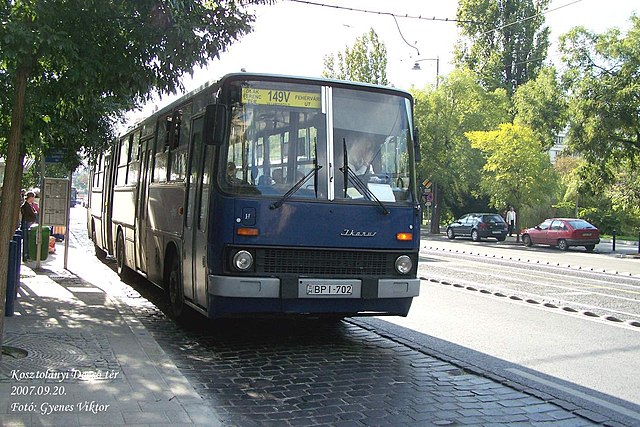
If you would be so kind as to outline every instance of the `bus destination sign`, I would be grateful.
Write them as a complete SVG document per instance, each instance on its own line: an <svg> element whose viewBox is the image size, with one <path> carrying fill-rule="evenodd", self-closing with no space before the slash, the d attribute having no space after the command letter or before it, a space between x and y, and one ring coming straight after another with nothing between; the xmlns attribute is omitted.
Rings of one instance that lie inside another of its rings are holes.
<svg viewBox="0 0 640 427"><path fill-rule="evenodd" d="M296 107L309 108L321 108L321 97L319 93L293 91L269 89L262 89L242 87L242 103L246 104L261 105L270 105Z"/></svg>

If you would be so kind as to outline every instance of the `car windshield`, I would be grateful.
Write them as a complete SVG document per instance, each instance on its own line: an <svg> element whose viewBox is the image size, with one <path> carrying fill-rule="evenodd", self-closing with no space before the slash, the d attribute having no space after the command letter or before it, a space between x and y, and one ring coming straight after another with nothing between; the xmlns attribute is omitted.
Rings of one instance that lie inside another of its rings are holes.
<svg viewBox="0 0 640 427"><path fill-rule="evenodd" d="M499 223L504 222L503 218L499 215L495 214L496 215L484 215L483 221L486 222L494 222Z"/></svg>
<svg viewBox="0 0 640 427"><path fill-rule="evenodd" d="M574 229L595 229L596 227L586 221L577 219L575 220L570 220L569 223Z"/></svg>
<svg viewBox="0 0 640 427"><path fill-rule="evenodd" d="M547 230L549 227L551 223L551 220L545 220L544 222L538 225L538 228L542 230Z"/></svg>

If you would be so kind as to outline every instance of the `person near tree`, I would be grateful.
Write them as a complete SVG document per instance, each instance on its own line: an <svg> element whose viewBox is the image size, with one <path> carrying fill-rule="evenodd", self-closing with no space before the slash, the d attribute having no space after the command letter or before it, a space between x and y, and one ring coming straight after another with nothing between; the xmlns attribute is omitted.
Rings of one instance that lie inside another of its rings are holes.
<svg viewBox="0 0 640 427"><path fill-rule="evenodd" d="M23 242L23 261L27 261L28 257L28 232L31 225L37 221L37 212L34 206L35 198L35 192L30 191L25 194L25 199L21 206L21 226Z"/></svg>
<svg viewBox="0 0 640 427"><path fill-rule="evenodd" d="M508 211L507 212L506 216L506 220L508 227L508 235L511 236L516 226L516 213L513 207L514 206L510 206Z"/></svg>

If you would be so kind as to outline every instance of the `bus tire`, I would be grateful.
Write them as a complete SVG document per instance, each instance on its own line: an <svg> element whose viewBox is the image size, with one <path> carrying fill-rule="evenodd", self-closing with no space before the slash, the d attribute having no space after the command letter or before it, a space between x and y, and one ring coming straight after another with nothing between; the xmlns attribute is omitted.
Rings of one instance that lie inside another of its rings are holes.
<svg viewBox="0 0 640 427"><path fill-rule="evenodd" d="M130 268L126 264L126 259L124 239L122 231L118 231L116 243L116 254L117 268L117 272L122 281L126 281L131 278L131 272Z"/></svg>
<svg viewBox="0 0 640 427"><path fill-rule="evenodd" d="M101 248L99 246L96 242L95 226L92 223L92 227L91 240L93 241L95 254L98 259L102 261L106 259L107 253Z"/></svg>
<svg viewBox="0 0 640 427"><path fill-rule="evenodd" d="M178 256L175 254L171 256L169 263L169 268L166 287L168 296L169 304L172 316L177 320L179 320L183 318L185 314L184 293L181 273L180 260Z"/></svg>

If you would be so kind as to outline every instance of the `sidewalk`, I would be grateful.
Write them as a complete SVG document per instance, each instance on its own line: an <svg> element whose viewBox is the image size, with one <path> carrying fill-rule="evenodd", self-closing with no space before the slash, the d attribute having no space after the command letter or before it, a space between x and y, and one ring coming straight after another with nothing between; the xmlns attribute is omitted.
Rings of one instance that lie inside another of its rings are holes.
<svg viewBox="0 0 640 427"><path fill-rule="evenodd" d="M40 271L33 271L34 262L21 266L21 283L14 316L5 318L3 348L11 350L9 354L4 354L0 363L0 426L151 425L222 425L219 420L135 316L127 305L105 287L101 288L62 268L62 255L54 255L44 262Z"/></svg>

